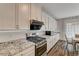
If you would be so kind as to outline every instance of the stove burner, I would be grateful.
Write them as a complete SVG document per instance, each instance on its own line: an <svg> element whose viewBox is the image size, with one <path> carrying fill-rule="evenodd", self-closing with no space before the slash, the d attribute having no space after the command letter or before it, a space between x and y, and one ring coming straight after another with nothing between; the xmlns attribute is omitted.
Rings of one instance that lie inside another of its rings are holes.
<svg viewBox="0 0 79 59"><path fill-rule="evenodd" d="M35 36L31 36L26 38L28 39L26 40L32 41L30 42L38 43L46 39L41 37Z"/></svg>

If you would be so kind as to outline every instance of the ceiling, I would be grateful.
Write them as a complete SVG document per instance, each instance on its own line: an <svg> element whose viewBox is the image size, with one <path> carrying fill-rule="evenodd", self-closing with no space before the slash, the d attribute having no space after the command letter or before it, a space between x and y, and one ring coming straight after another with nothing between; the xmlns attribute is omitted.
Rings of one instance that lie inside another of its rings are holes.
<svg viewBox="0 0 79 59"><path fill-rule="evenodd" d="M74 16L78 16L79 14L79 3L40 3L41 6L51 15L57 19L65 18Z"/></svg>

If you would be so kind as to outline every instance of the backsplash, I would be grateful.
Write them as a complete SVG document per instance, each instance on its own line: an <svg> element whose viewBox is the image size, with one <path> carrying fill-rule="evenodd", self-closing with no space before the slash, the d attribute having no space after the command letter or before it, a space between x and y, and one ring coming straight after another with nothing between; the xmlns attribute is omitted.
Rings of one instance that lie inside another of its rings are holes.
<svg viewBox="0 0 79 59"><path fill-rule="evenodd" d="M17 32L15 33L0 33L0 42L4 42L12 40L20 39L21 38L25 38L25 36L26 38L25 33L19 32L20 33Z"/></svg>
<svg viewBox="0 0 79 59"><path fill-rule="evenodd" d="M30 32L26 34L28 34L28 36L34 35L38 35L39 36L44 35L44 31L38 31L34 32Z"/></svg>
<svg viewBox="0 0 79 59"><path fill-rule="evenodd" d="M0 42L4 42L8 41L15 40L22 38L26 38L26 32L9 32L3 33L4 32L0 33ZM34 31L36 32L32 31L29 31L27 32L28 36L33 35L31 34L35 33L37 33L35 34L40 36L44 35L44 31Z"/></svg>

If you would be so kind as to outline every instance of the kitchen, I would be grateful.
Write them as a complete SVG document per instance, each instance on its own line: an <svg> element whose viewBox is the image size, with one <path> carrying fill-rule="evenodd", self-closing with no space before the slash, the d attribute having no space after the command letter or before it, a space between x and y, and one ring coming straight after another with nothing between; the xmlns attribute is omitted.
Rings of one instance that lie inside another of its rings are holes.
<svg viewBox="0 0 79 59"><path fill-rule="evenodd" d="M3 3L1 4L0 5L0 10L1 8L0 13L0 55L7 56L36 56L47 55L47 53L56 43L56 42L60 39L55 37L59 37L59 33L55 31L57 31L57 21L41 8L43 7L38 4L26 3ZM51 26L55 26L54 28ZM55 33L55 34L52 33L56 32Z"/></svg>
<svg viewBox="0 0 79 59"><path fill-rule="evenodd" d="M66 38L68 39L70 38L70 40L72 36L74 38L74 34L73 25L72 28L70 24L76 22L74 23L78 22L79 16L74 16L77 15L78 11L75 13L76 10L73 10L73 7L77 9L78 10L79 10L78 8L79 4L70 4L54 3L56 4L52 3L36 3L38 4L34 3L4 3L0 4L0 56L62 56L60 55L65 56L69 56L70 53L71 55L73 54L77 54L78 56L78 51L75 50L75 49L77 45L77 49L79 45L74 44L73 46L74 46L75 53L70 52L69 54L69 52L65 46L65 42L67 42L67 44L69 43L64 39L66 39L65 34L68 34L70 37ZM70 15L69 13L68 13L69 12L71 11ZM68 27L65 26L68 24ZM77 30L76 34L78 35L77 32L78 32ZM66 9L68 8L68 12ZM73 17L74 12L75 14ZM68 46L68 45L66 45L67 48ZM77 35L78 39L79 37ZM71 48L72 47L68 48L71 49ZM77 29L76 27L75 29ZM67 29L67 33L66 31ZM79 43L78 41L77 43ZM63 15L64 14L66 15Z"/></svg>

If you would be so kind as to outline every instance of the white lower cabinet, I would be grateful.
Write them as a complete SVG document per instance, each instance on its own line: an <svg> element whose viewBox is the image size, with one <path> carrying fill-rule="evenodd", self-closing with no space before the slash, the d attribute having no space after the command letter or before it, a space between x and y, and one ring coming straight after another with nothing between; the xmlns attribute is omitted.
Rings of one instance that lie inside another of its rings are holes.
<svg viewBox="0 0 79 59"><path fill-rule="evenodd" d="M52 36L49 37L45 39L47 39L47 53L52 47L52 39L53 41Z"/></svg>
<svg viewBox="0 0 79 59"><path fill-rule="evenodd" d="M47 53L49 51L51 47L50 48L50 43L47 43Z"/></svg>
<svg viewBox="0 0 79 59"><path fill-rule="evenodd" d="M47 51L48 53L50 49L58 42L59 38L59 34L57 34L46 38L47 40Z"/></svg>
<svg viewBox="0 0 79 59"><path fill-rule="evenodd" d="M32 46L28 48L17 54L14 56L35 56L35 46Z"/></svg>

